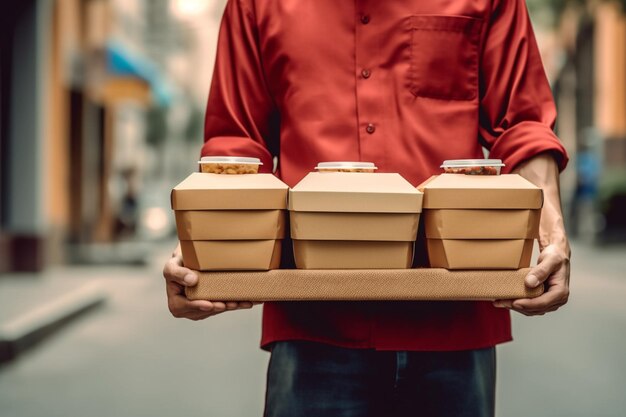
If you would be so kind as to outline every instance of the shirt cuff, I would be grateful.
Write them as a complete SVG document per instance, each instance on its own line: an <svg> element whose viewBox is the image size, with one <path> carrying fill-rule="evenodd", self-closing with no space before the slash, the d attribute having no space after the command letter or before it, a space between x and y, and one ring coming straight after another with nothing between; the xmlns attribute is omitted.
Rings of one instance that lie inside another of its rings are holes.
<svg viewBox="0 0 626 417"><path fill-rule="evenodd" d="M561 172L567 165L569 159L566 151L563 145L550 128L544 124L536 122L522 122L506 130L495 142L490 151L489 157L502 160L506 165L503 169L502 173L510 173L517 165L542 153L549 152L553 154Z"/></svg>
<svg viewBox="0 0 626 417"><path fill-rule="evenodd" d="M227 136L217 136L212 138L205 142L201 150L201 156L230 156L253 157L259 158L263 165L260 166L259 173L272 173L273 169L273 158L267 149L261 144L247 137Z"/></svg>

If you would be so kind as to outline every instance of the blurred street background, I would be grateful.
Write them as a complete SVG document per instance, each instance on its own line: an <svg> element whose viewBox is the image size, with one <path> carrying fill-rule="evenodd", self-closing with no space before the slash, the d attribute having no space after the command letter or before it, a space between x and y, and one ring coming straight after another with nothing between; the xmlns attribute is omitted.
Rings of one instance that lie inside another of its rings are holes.
<svg viewBox="0 0 626 417"><path fill-rule="evenodd" d="M196 168L202 139L204 109L210 84L219 23L226 0L23 0L3 5L0 14L0 348L0 417L62 416L261 416L268 354L259 350L261 306L196 323L171 318L167 309L161 268L175 245L175 227L169 204L169 190ZM626 97L626 7L621 1L585 0L527 0L541 52L559 110L557 132L570 153L571 163L562 176L562 199L568 230L573 241L571 302L561 311L538 318L513 317L515 342L499 347L498 416L574 416L623 417L626 409L626 305Z"/></svg>

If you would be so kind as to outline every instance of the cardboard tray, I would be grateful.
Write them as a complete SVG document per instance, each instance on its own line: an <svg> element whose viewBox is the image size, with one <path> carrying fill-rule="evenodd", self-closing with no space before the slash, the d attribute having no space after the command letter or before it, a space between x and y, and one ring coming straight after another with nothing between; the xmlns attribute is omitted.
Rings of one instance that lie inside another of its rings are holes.
<svg viewBox="0 0 626 417"><path fill-rule="evenodd" d="M203 299L217 301L302 301L432 300L481 300L533 298L543 294L544 288L529 289L524 286L524 279L530 269L477 271L451 271L435 268L413 269L345 270L310 270L282 269L259 272L209 272L199 273L200 278L197 286L186 289L186 295L190 300Z"/></svg>

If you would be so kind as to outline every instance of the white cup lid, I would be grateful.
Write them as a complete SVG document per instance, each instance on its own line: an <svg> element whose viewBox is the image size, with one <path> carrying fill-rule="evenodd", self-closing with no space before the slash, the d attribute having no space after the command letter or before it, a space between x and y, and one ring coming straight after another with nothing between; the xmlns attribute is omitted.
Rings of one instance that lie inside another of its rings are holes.
<svg viewBox="0 0 626 417"><path fill-rule="evenodd" d="M439 167L444 168L454 168L473 167L478 166L482 167L486 166L493 167L503 167L505 166L500 159L466 159L462 160L447 160Z"/></svg>
<svg viewBox="0 0 626 417"><path fill-rule="evenodd" d="M370 169L374 170L378 169L374 163L368 162L356 162L339 161L335 162L322 162L317 165L315 169L319 170L330 169Z"/></svg>
<svg viewBox="0 0 626 417"><path fill-rule="evenodd" d="M245 157L223 156L211 156L207 157L202 157L198 164L213 164L217 163L226 164L252 165L263 165L259 158Z"/></svg>

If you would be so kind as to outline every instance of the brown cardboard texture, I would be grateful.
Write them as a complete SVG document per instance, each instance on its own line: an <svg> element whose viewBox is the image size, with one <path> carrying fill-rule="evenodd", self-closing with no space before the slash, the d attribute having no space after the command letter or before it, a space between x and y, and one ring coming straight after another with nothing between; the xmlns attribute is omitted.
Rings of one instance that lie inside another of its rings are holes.
<svg viewBox="0 0 626 417"><path fill-rule="evenodd" d="M179 240L254 240L283 239L285 234L285 224L286 210L205 210L203 211L176 211L175 215Z"/></svg>
<svg viewBox="0 0 626 417"><path fill-rule="evenodd" d="M520 210L514 209L510 210L494 209L456 210L437 209L428 211L428 220L425 224L426 236L430 238L447 239L523 239L538 238L539 229L539 222L541 210Z"/></svg>
<svg viewBox="0 0 626 417"><path fill-rule="evenodd" d="M396 173L336 173L310 173L289 192L289 210L300 212L339 212L362 213L421 213L423 193L415 190L409 182Z"/></svg>
<svg viewBox="0 0 626 417"><path fill-rule="evenodd" d="M391 241L387 242L369 241L333 241L311 240L293 240L294 254L297 267L301 269L394 269L409 268L412 263L414 248L414 242L399 242Z"/></svg>
<svg viewBox="0 0 626 417"><path fill-rule="evenodd" d="M424 220L429 258L431 266L452 269L517 269L529 266L534 238L538 237L540 216L543 199L542 190L518 175L482 176L451 174L442 174L427 181L418 187L425 191L424 202Z"/></svg>
<svg viewBox="0 0 626 417"><path fill-rule="evenodd" d="M298 212L290 211L291 223L291 238L298 240L341 240L386 241L415 241L419 220L419 214L413 213L358 213Z"/></svg>
<svg viewBox="0 0 626 417"><path fill-rule="evenodd" d="M430 266L434 268L483 270L481 269L514 269L525 268L530 265L533 245L533 239L500 239L496 240L486 239L465 240L457 239L427 239L427 244Z"/></svg>
<svg viewBox="0 0 626 417"><path fill-rule="evenodd" d="M231 240L227 241L180 241L185 266L191 269L203 271L210 270L216 271L237 270L265 270L274 269L280 267L281 245L281 240Z"/></svg>
<svg viewBox="0 0 626 417"><path fill-rule="evenodd" d="M295 261L298 268L320 269L337 268L408 268L411 264L423 195L397 173L310 173L289 192L289 204L291 223L291 236L294 240Z"/></svg>
<svg viewBox="0 0 626 417"><path fill-rule="evenodd" d="M245 300L254 301L330 301L349 300L353 301L372 300L485 300L531 298L541 295L544 290L543 285L532 289L525 287L524 280L530 269L512 270L476 271L452 271L434 268L415 269L339 270L273 270L265 272L218 272L200 273L198 285L184 288L187 297L192 300L233 301Z"/></svg>
<svg viewBox="0 0 626 417"><path fill-rule="evenodd" d="M201 270L265 270L278 267L280 258L280 239L284 238L288 186L271 174L225 175L205 173L193 173L172 190L171 201L175 214L184 263L191 268Z"/></svg>
<svg viewBox="0 0 626 417"><path fill-rule="evenodd" d="M510 174L494 176L484 175L441 174L428 180L417 187L425 193L423 205L424 209L492 209L496 208L503 209L540 209L543 204L543 197L542 190L517 174Z"/></svg>
<svg viewBox="0 0 626 417"><path fill-rule="evenodd" d="M171 197L171 205L174 210L259 210L286 209L288 186L271 174L224 175L204 173L193 173L172 190Z"/></svg>

